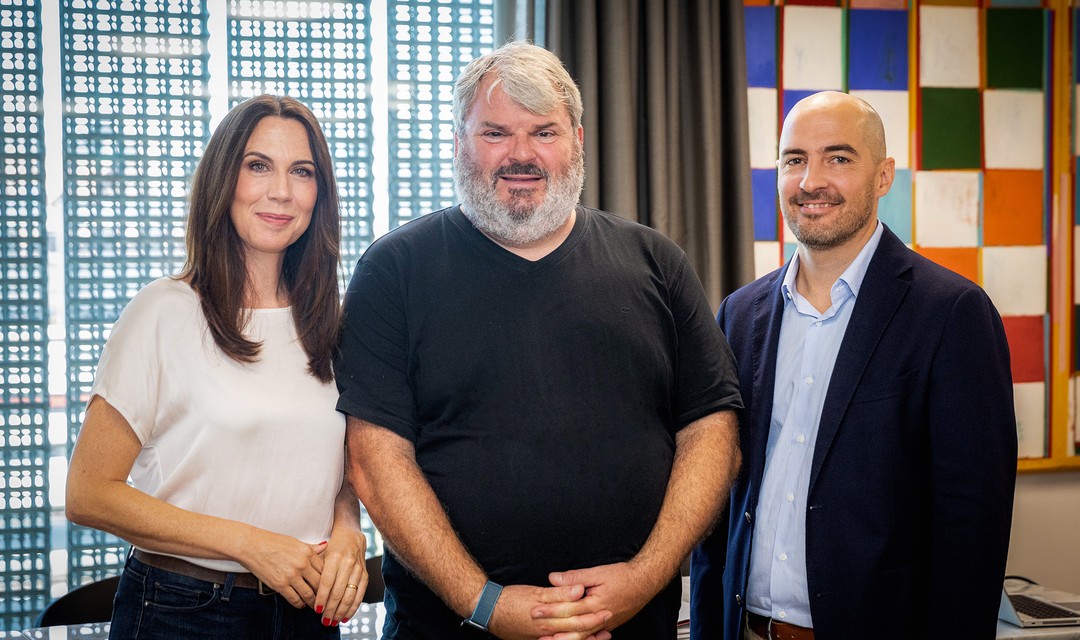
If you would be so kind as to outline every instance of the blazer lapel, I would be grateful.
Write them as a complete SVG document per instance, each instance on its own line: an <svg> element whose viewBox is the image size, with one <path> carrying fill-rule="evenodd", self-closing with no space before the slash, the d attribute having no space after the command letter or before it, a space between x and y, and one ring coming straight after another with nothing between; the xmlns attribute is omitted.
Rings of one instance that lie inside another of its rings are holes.
<svg viewBox="0 0 1080 640"><path fill-rule="evenodd" d="M824 402L812 464L809 491L813 491L818 475L856 388L885 330L910 287L900 276L912 267L907 248L886 226L878 247L868 266L848 327L838 352L830 385Z"/></svg>

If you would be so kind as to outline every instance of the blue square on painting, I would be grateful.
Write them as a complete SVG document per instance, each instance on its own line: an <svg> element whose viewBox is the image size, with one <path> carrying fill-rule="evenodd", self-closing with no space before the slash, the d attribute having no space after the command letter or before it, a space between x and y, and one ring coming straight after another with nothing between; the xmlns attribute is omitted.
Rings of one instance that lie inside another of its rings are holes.
<svg viewBox="0 0 1080 640"><path fill-rule="evenodd" d="M1072 17L1072 51L1075 52L1080 44L1080 16L1080 11L1074 9L1071 13ZM1073 79L1074 83L1080 84L1080 64L1072 64L1073 74ZM1080 361L1076 364L1080 368Z"/></svg>
<svg viewBox="0 0 1080 640"><path fill-rule="evenodd" d="M894 180L889 192L878 201L878 217L905 244L912 244L912 177L910 169L896 169Z"/></svg>
<svg viewBox="0 0 1080 640"><path fill-rule="evenodd" d="M778 223L776 181L777 177L775 169L751 169L754 227L754 240L759 241L774 241L778 239Z"/></svg>
<svg viewBox="0 0 1080 640"><path fill-rule="evenodd" d="M744 24L746 43L746 58L749 87L775 88L777 84L777 28L776 9L772 7L755 7L744 7Z"/></svg>
<svg viewBox="0 0 1080 640"><path fill-rule="evenodd" d="M908 83L908 11L853 9L849 11L848 21L849 47L848 52L849 90L906 90Z"/></svg>
<svg viewBox="0 0 1080 640"><path fill-rule="evenodd" d="M818 90L784 90L783 95L783 109L782 120L786 118L788 114L795 104L804 98L819 92Z"/></svg>

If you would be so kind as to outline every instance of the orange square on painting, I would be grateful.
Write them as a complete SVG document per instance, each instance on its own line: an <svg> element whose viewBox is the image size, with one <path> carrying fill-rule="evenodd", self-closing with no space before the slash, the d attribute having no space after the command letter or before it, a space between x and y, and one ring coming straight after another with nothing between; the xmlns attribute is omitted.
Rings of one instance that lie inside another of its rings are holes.
<svg viewBox="0 0 1080 640"><path fill-rule="evenodd" d="M945 267L967 278L973 282L978 283L979 274L978 261L978 248L953 248L920 247L916 251L921 255L940 265Z"/></svg>
<svg viewBox="0 0 1080 640"><path fill-rule="evenodd" d="M1043 227L1043 174L1041 170L1014 170L986 169L984 175L983 246L1036 245L1045 243Z"/></svg>
<svg viewBox="0 0 1080 640"><path fill-rule="evenodd" d="M1002 318L1009 346L1013 383L1036 382L1044 381L1046 355L1044 351L1045 337L1044 316L1006 316Z"/></svg>

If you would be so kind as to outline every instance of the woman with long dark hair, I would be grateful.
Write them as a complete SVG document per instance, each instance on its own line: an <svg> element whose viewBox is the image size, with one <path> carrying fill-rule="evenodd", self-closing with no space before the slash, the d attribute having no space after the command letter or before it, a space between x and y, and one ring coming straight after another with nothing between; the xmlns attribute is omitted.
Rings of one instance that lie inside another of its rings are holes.
<svg viewBox="0 0 1080 640"><path fill-rule="evenodd" d="M67 485L67 513L71 521L110 532L133 544L119 587L110 634L114 638L337 638L337 624L355 614L367 582L358 502L343 482L345 420L335 409L337 394L331 369L340 312L337 276L340 232L337 190L328 145L313 112L293 98L263 95L234 107L213 133L192 180L187 228L187 262L178 276L155 280L133 298L115 325L101 357L82 428L72 456Z"/></svg>

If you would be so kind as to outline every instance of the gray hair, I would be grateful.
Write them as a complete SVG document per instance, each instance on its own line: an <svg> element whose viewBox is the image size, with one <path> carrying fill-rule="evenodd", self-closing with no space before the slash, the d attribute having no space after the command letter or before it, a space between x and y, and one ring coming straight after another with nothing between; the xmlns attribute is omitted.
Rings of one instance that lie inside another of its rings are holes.
<svg viewBox="0 0 1080 640"><path fill-rule="evenodd" d="M488 93L500 84L507 96L531 112L542 115L554 112L561 104L567 108L573 128L577 128L581 123L583 109L579 89L556 55L548 50L524 41L516 41L505 44L491 53L475 59L467 65L455 84L453 103L454 132L461 133L469 110L477 98L478 87L488 73L494 73L497 79L488 87Z"/></svg>

